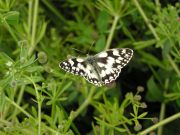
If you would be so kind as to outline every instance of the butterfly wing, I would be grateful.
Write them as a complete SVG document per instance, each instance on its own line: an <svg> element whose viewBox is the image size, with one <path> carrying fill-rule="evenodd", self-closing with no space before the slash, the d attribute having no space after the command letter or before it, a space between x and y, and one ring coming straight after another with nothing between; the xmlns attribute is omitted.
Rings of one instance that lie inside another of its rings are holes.
<svg viewBox="0 0 180 135"><path fill-rule="evenodd" d="M95 85L100 86L100 83L98 75L94 70L93 64L92 66L90 63L88 63L87 59L79 58L72 58L61 62L59 65L59 67L66 71L67 72L69 72L73 74L82 76L91 83L93 83Z"/></svg>
<svg viewBox="0 0 180 135"><path fill-rule="evenodd" d="M69 72L76 75L86 76L85 67L85 62L83 58L72 58L61 62L59 65L59 67L66 71L67 72Z"/></svg>
<svg viewBox="0 0 180 135"><path fill-rule="evenodd" d="M105 51L102 52L94 56L91 56L84 59L82 58L72 58L64 61L59 64L60 68L61 68L66 71L76 75L80 75L82 76L91 83L92 83L97 86L101 86L101 85L110 83L118 77L120 72L121 72L121 68L122 68L129 62L133 55L133 50L126 48L122 49L112 49Z"/></svg>
<svg viewBox="0 0 180 135"><path fill-rule="evenodd" d="M95 69L94 65L91 63L89 63L88 59L86 62L85 72L86 70L86 75L84 77L86 80L93 84L97 86L101 86L101 82L100 77L98 73ZM87 58L90 59L92 58Z"/></svg>
<svg viewBox="0 0 180 135"><path fill-rule="evenodd" d="M122 49L112 49L105 51L102 52L94 56L96 59L97 66L98 66L100 70L99 73L100 77L101 75L101 80L103 84L107 84L111 82L116 79L119 75L121 71L122 68L129 62L133 55L133 50L132 50L128 48L124 48Z"/></svg>

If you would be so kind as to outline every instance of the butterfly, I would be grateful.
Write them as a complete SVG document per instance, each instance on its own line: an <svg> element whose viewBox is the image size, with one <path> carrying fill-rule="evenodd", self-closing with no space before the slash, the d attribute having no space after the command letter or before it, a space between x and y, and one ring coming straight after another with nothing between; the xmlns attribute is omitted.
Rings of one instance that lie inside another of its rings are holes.
<svg viewBox="0 0 180 135"><path fill-rule="evenodd" d="M66 71L76 75L79 75L83 77L91 83L97 86L100 86L108 84L115 80L119 75L121 71L121 70L131 59L133 55L133 50L128 48L114 48L116 49L111 49L104 51L101 52L93 56L89 56L84 58L77 57L68 59L61 62L60 61L59 67Z"/></svg>

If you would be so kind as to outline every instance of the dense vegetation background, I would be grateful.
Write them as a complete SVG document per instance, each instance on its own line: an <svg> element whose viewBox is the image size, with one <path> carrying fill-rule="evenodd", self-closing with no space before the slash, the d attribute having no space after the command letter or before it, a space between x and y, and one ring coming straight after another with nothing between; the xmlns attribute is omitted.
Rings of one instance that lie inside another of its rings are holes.
<svg viewBox="0 0 180 135"><path fill-rule="evenodd" d="M172 135L180 134L180 68L180 5L179 1L157 0L152 1L142 0L52 0L1 0L0 3L0 106L0 134L13 135L56 134L71 135L75 134L100 135L118 135L145 134ZM111 86L97 87L89 83L82 77L72 75L66 73L58 67L59 62L67 58L68 55L73 56L86 56L86 54L94 55L95 54L109 48L130 48L134 50L134 55L128 66L122 69L122 72L114 85ZM79 53L76 49L85 53Z"/></svg>

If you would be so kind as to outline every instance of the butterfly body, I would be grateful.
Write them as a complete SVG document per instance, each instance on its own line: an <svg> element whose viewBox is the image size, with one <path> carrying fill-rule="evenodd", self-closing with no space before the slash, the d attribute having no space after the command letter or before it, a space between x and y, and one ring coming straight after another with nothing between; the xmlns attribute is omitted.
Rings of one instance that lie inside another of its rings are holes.
<svg viewBox="0 0 180 135"><path fill-rule="evenodd" d="M60 63L59 66L66 71L76 75L78 75L82 76L87 80L95 85L100 86L110 83L116 79L121 71L122 68L129 62L133 55L133 50L132 50L128 48L117 49L119 48L115 49L110 49L106 51L101 52L93 56L89 56L85 58L74 58L68 59Z"/></svg>

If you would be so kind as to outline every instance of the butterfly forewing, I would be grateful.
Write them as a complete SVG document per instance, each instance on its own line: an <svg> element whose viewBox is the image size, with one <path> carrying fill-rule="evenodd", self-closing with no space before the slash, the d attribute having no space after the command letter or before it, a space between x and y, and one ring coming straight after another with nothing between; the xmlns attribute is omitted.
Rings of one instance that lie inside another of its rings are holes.
<svg viewBox="0 0 180 135"><path fill-rule="evenodd" d="M116 79L119 75L121 71L121 67L122 68L129 62L132 57L133 53L133 50L126 48L122 49L111 49L100 53L96 55L95 54L97 64L100 68L101 70L99 74L100 74L101 78L103 84L107 84L111 82Z"/></svg>
<svg viewBox="0 0 180 135"><path fill-rule="evenodd" d="M105 51L102 52L94 56L90 56L86 58L72 58L64 61L59 64L60 67L66 71L74 74L83 76L84 78L95 85L99 86L110 83L116 79L121 71L121 67L122 68L129 62L133 55L133 50L126 48L122 49L112 49Z"/></svg>
<svg viewBox="0 0 180 135"><path fill-rule="evenodd" d="M86 76L87 73L85 71L85 65L86 67L84 59L80 58L72 58L67 60L66 60L60 63L59 66L64 70L73 74L77 75Z"/></svg>

